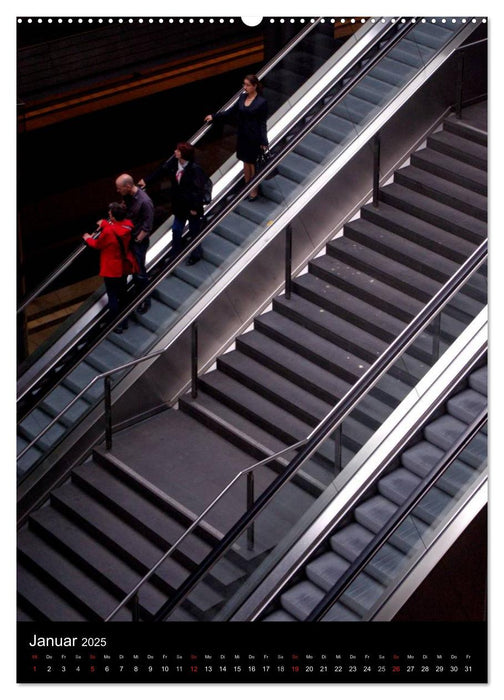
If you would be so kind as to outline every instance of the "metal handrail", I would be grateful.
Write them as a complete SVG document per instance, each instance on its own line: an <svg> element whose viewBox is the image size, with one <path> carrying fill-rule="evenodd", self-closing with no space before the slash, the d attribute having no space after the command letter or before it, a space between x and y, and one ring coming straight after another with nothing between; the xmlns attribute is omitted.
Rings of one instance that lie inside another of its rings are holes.
<svg viewBox="0 0 504 700"><path fill-rule="evenodd" d="M214 550L205 558L196 571L182 585L172 598L156 614L156 621L164 618L192 589L201 579L212 565L217 561L266 506L284 484L291 480L304 463L355 407L362 398L379 380L401 354L431 322L433 318L459 290L487 256L487 241L485 241L461 267L391 344L382 356L377 359L306 438L280 451L241 471L236 476L181 536L177 542L171 547L106 619L107 621L134 596L143 584L201 521L208 512L229 490L239 478L295 449L307 445L306 450L293 458L283 473L276 478L257 499L252 508L247 511L223 538Z"/></svg>
<svg viewBox="0 0 504 700"><path fill-rule="evenodd" d="M80 256L87 247L84 243L77 248L25 299L21 303L16 313L20 313L31 303ZM257 74L258 78L261 79L273 68L301 41L320 23L320 17L305 27L283 47L276 56L275 56L260 69ZM211 128L211 124L203 124L187 141L194 146ZM221 111L230 108L238 99L243 89L239 89L220 109ZM172 155L166 162L170 161L175 157Z"/></svg>
<svg viewBox="0 0 504 700"><path fill-rule="evenodd" d="M375 555L382 546L400 526L431 488L442 476L462 451L487 422L488 408L485 408L459 437L447 452L443 455L427 478L421 481L392 517L373 538L336 583L319 602L306 618L306 622L320 621L322 618L344 593Z"/></svg>
<svg viewBox="0 0 504 700"><path fill-rule="evenodd" d="M150 295L157 285L171 273L214 229L230 212L233 208L268 176L285 156L292 151L301 140L328 114L337 102L345 97L355 84L367 74L374 66L403 36L414 28L414 24L405 24L397 30L395 35L390 42L380 48L375 57L355 74L315 115L308 119L301 129L277 152L273 154L267 166L235 194L231 198L223 207L178 256L171 260L163 269L127 307L115 317L114 323L106 328L96 339L94 345L89 349L90 353L113 327L120 324L131 312L133 307L139 304ZM307 104L297 117L299 123L334 85L330 85L323 93L318 95L316 102ZM83 329L72 338L74 344L80 341L87 334L87 329ZM374 48L383 38L381 32L367 50ZM394 30L399 22L384 27L384 33ZM346 74L355 67L352 63L337 80L342 80ZM31 388L27 387L23 393L18 397L18 402Z"/></svg>

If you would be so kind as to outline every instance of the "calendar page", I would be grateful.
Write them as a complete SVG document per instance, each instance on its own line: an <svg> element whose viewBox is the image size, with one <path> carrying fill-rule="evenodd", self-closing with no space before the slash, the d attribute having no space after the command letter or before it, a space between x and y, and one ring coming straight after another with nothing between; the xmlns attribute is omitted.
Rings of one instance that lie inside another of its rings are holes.
<svg viewBox="0 0 504 700"><path fill-rule="evenodd" d="M260 7L211 13L190 3L173 13L136 6L134 14L104 13L103 6L77 13L15 10L17 213L17 683L354 684L484 684L488 682L487 605L487 425L488 267L487 254L488 18L482 14L406 16L375 10L356 16L333 9Z"/></svg>

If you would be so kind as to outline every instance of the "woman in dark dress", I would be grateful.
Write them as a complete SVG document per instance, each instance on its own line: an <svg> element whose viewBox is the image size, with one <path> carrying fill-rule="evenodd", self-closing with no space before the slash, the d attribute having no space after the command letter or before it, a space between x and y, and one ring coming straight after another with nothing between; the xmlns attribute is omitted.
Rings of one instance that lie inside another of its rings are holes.
<svg viewBox="0 0 504 700"><path fill-rule="evenodd" d="M244 79L243 85L244 91L234 105L227 110L206 116L205 122L225 120L235 115L237 116L237 158L243 162L245 183L249 182L255 174L255 165L261 149L265 150L268 146L266 122L267 118L267 103L260 93L262 88L256 75L247 75ZM257 188L250 193L249 200L254 201L258 196Z"/></svg>

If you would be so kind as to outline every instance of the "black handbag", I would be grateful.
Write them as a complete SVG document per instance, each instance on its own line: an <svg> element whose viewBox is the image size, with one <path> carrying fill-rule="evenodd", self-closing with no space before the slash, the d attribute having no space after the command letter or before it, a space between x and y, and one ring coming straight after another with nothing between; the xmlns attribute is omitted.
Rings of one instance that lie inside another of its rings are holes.
<svg viewBox="0 0 504 700"><path fill-rule="evenodd" d="M265 150L261 149L260 153L257 158L256 163L256 174L260 173L270 162L272 157L268 149ZM265 179L270 179L274 177L278 174L278 169L274 168L266 177Z"/></svg>

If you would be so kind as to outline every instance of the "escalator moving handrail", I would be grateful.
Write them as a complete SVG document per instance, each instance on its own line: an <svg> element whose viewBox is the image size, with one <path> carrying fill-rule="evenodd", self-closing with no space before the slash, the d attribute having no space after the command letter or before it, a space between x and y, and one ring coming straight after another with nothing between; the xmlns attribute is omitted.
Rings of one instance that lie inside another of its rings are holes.
<svg viewBox="0 0 504 700"><path fill-rule="evenodd" d="M415 25L405 23L387 44L381 47L376 55L349 80L315 115L308 119L299 132L276 153L271 153L272 157L265 168L236 193L230 199L216 215L178 256L169 261L159 274L152 279L142 292L119 314L114 318L114 322L95 337L93 345L85 353L91 352L112 329L130 315L136 306L149 296L153 291L203 240L208 235L212 233L215 228L252 190L260 184L297 145L334 107L337 102L343 99L356 83L364 77L408 32L414 29ZM316 105L309 103L299 115L297 123L303 119ZM87 333L89 329L85 328L72 339L73 346L79 343ZM399 21L386 27L384 33L393 32L398 25ZM368 51L375 47L384 37L380 34L372 45L368 47ZM339 78L338 82L342 81L345 75L355 67L352 63ZM18 402L32 388L28 386L18 398ZM317 99L318 102L333 86L329 86ZM113 369L111 373L122 370L123 366ZM143 357L138 358L137 362L144 361ZM131 363L126 364L130 367Z"/></svg>
<svg viewBox="0 0 504 700"><path fill-rule="evenodd" d="M22 301L16 312L18 314L26 308L31 303L76 260L87 247L85 244L79 246L27 297ZM294 37L268 62L259 70L257 75L260 80L273 68L301 41L320 23L321 18L318 18L305 27ZM187 141L194 146L211 128L211 124L203 124ZM225 110L229 108L239 99L242 89L240 89L221 107L219 111ZM171 155L167 162L171 161L175 157Z"/></svg>
<svg viewBox="0 0 504 700"><path fill-rule="evenodd" d="M428 477L421 481L396 512L368 544L356 559L306 618L306 622L320 621L353 582L379 550L412 512L426 494L442 476L462 451L487 422L488 407L486 407L466 429L448 451L440 459ZM333 530L338 525L335 523Z"/></svg>
<svg viewBox="0 0 504 700"><path fill-rule="evenodd" d="M257 499L252 506L232 527L219 543L203 560L196 571L191 574L176 592L172 598L165 603L155 615L154 620L159 621L166 617L189 593L217 560L221 558L232 544L248 527L269 503L283 485L289 481L325 440L356 406L362 398L379 380L411 342L430 324L435 316L449 300L466 282L487 256L487 241L485 241L459 269L448 282L430 301L361 377L311 433L307 440L306 447L293 458L282 474L276 477L273 481Z"/></svg>

